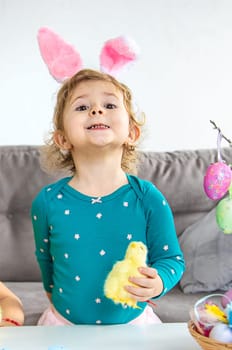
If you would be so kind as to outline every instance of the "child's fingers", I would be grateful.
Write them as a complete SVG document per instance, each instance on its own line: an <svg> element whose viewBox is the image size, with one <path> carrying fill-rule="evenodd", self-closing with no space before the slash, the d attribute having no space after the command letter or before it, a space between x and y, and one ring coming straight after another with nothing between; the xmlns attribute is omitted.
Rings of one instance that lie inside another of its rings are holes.
<svg viewBox="0 0 232 350"><path fill-rule="evenodd" d="M139 269L138 269L140 273L150 278L156 278L158 274L156 269L155 268L147 267L139 267Z"/></svg>
<svg viewBox="0 0 232 350"><path fill-rule="evenodd" d="M145 288L153 288L155 287L155 283L154 279L150 278L136 277L131 277L130 276L129 281L137 286Z"/></svg>
<svg viewBox="0 0 232 350"><path fill-rule="evenodd" d="M145 300L150 299L153 294L152 289L136 287L137 286L131 286L129 285L124 287L127 292L130 293L131 297L136 300L139 301L147 301Z"/></svg>

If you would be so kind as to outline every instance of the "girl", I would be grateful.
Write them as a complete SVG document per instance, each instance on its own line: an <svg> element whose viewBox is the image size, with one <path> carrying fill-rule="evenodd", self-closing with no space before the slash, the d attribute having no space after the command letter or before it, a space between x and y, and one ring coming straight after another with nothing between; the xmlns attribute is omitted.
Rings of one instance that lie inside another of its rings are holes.
<svg viewBox="0 0 232 350"><path fill-rule="evenodd" d="M41 270L44 287L51 302L51 306L42 316L38 324L109 324L134 323L156 323L160 321L146 302L151 298L160 297L169 291L181 278L184 268L184 261L177 239L171 210L164 197L152 183L131 175L135 169L135 147L139 138L141 125L137 120L132 107L132 98L130 90L110 75L91 70L83 69L65 82L58 93L53 122L54 126L51 137L43 150L43 165L47 170L68 169L70 175L42 189L32 203L32 221L34 229L37 259ZM148 249L148 267L139 268L142 277L131 276L124 287L130 297L138 302L139 308L123 307L106 298L104 294L104 282L114 263L123 258L130 240L144 242Z"/></svg>
<svg viewBox="0 0 232 350"><path fill-rule="evenodd" d="M19 326L23 324L24 320L24 314L21 301L20 300L13 292L6 287L6 285L1 282L0 283L0 327L7 326Z"/></svg>

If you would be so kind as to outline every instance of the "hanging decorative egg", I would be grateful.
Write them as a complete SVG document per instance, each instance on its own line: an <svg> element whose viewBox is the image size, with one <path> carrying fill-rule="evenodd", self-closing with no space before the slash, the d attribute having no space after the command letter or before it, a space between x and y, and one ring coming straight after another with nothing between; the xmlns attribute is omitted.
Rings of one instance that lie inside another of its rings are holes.
<svg viewBox="0 0 232 350"><path fill-rule="evenodd" d="M225 234L232 234L232 196L229 195L218 203L216 207L216 220L219 227Z"/></svg>
<svg viewBox="0 0 232 350"><path fill-rule="evenodd" d="M212 164L207 168L203 184L205 192L210 199L215 200L221 199L226 193L228 190L232 180L232 172L230 167L225 163L221 161Z"/></svg>

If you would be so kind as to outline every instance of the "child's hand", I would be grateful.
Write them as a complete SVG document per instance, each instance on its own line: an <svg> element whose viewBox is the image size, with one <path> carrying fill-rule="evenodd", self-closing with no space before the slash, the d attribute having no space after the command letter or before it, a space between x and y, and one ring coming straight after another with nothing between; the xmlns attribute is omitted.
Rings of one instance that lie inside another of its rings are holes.
<svg viewBox="0 0 232 350"><path fill-rule="evenodd" d="M149 267L141 267L140 266L139 271L144 276L138 277L130 277L129 280L132 283L136 286L130 285L125 286L125 290L129 293L131 294L131 298L135 299L137 301L146 301L157 296L161 294L163 290L163 283L160 277L157 273L156 269Z"/></svg>

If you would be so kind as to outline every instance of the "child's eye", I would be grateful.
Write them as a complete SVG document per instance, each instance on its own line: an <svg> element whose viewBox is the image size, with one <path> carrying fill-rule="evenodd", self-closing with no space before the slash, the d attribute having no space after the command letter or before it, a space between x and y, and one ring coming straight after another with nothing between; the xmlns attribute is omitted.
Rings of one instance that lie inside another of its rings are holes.
<svg viewBox="0 0 232 350"><path fill-rule="evenodd" d="M104 106L108 109L114 109L118 107L115 105L115 104L109 103Z"/></svg>
<svg viewBox="0 0 232 350"><path fill-rule="evenodd" d="M74 109L77 111L84 111L88 109L88 106L86 105L81 105L77 107Z"/></svg>

